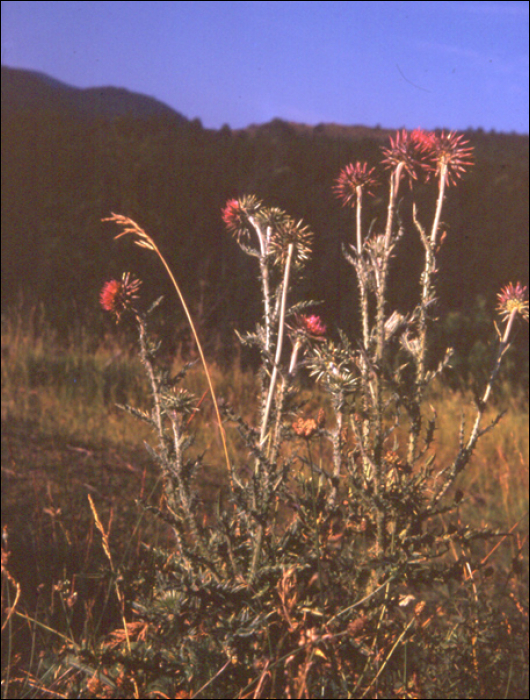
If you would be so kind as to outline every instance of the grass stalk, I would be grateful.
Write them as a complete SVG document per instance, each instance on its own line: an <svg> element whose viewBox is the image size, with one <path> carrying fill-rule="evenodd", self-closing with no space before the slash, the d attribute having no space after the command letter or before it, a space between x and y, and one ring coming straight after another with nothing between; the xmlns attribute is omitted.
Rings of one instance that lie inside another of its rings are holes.
<svg viewBox="0 0 530 700"><path fill-rule="evenodd" d="M227 447L225 431L220 414L217 400L210 373L192 317L182 293L170 267L152 238L135 222L130 218L112 213L112 216L104 219L104 221L112 221L125 228L123 232L114 237L117 239L128 234L132 234L135 238L135 244L152 251L156 254L162 263L175 289L184 311L194 338L204 369L216 415L232 491L233 490L232 469Z"/></svg>

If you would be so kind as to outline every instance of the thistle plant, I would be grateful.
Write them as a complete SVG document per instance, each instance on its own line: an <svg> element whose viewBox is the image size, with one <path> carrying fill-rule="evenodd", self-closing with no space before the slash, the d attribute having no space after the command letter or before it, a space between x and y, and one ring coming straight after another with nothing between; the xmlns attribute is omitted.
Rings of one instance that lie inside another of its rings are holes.
<svg viewBox="0 0 530 700"><path fill-rule="evenodd" d="M404 407L410 420L407 462L411 469L424 457L432 439L435 423L429 423L425 448L418 454L418 442L423 424L422 405L425 389L436 373L426 371L428 347L428 327L433 307L436 302L433 278L435 272L441 216L447 186L455 183L471 163L471 149L460 135L442 133L438 135L417 130L409 133L404 130L390 140L390 146L383 148L383 163L389 174L389 191L386 221L383 232L364 233L362 226L363 193L371 193L376 182L366 162L344 167L336 182L335 191L343 204L355 210L355 247L351 243L345 250L346 258L355 269L359 289L363 334L356 357L360 369L363 406L363 420L350 419L354 433L359 436L365 478L372 486L381 503L376 509L378 552L386 552L388 528L386 520L391 510L382 507L388 488L388 464L385 460L385 444L394 430L385 426L384 413L392 406L397 425L400 405ZM420 282L422 291L420 303L407 319L395 311L388 313L387 280L397 245L404 234L398 205L402 186L435 177L438 184L438 194L429 236L419 220L416 204L413 204L413 219L424 249L424 268ZM374 297L375 318L369 319L370 297Z"/></svg>
<svg viewBox="0 0 530 700"><path fill-rule="evenodd" d="M359 162L346 165L335 180L334 193L353 212L352 241L342 249L357 279L357 295L350 301L361 330L352 338L326 327L311 301L296 301L296 284L311 253L313 237L307 225L252 195L229 200L221 214L227 229L245 254L255 259L263 310L254 330L238 336L242 344L259 349L257 417L254 425L225 399L219 401L209 380L225 452L227 483L211 513L201 506L200 484L207 457L194 451L193 418L202 410L201 401L185 387L189 365L174 374L160 364L159 345L150 339L150 315L161 312L160 300L143 312L140 281L128 274L105 284L99 301L119 322L129 315L137 325L140 356L150 382L150 410L129 405L121 407L152 427L157 441L147 447L162 476L165 491L157 503L142 501L139 505L167 523L174 543L167 548L147 547L145 569L134 580L122 644L113 639L83 653L84 668L103 668L108 680L128 678L131 692L148 697L441 697L448 687L466 685L466 697L484 696L486 679L480 668L491 657L492 644L478 634L497 622L492 613L480 609L480 590L486 583L475 555L475 543L502 534L452 521L461 499L450 492L470 461L478 440L500 420L482 428L483 415L516 323L528 319L527 290L519 283L506 285L497 298L501 320L498 348L468 435L463 423L452 463L438 463L434 449L438 418L426 403L430 383L449 366L450 351L436 368L429 364L429 337L435 320L437 255L443 240L442 217L445 198L471 164L472 149L460 135L400 131L383 150L383 164L389 178L385 223L364 222L363 203L379 183L374 166ZM415 235L424 253L417 306L406 316L391 308L387 284L403 235ZM420 181L436 188L433 212L411 205L415 231L405 231L402 192ZM188 308L154 240L129 218L113 215L112 219L141 246L158 255L170 275L200 347ZM458 586L461 608L436 603L438 585ZM301 378L314 381L312 406L302 401ZM239 434L243 447L230 456L226 437L232 430ZM430 671L434 658L439 659L440 673Z"/></svg>
<svg viewBox="0 0 530 700"><path fill-rule="evenodd" d="M250 570L250 582L254 580L258 569L263 542L265 524L272 501L271 483L275 480L277 489L284 479L278 480L276 461L282 436L282 420L285 398L295 367L301 343L299 339L294 345L288 371L282 373L281 386L277 386L286 327L286 317L295 315L295 307L287 308L292 269L301 269L309 254L312 235L302 221L297 222L277 207L265 207L254 196L229 201L223 212L223 218L229 230L233 231L243 251L252 256L258 257L264 307L263 322L256 331L242 339L245 344L257 344L261 353L261 413L258 445L252 448L256 455L252 492L252 507L259 515ZM250 246L242 241L256 237L258 245Z"/></svg>

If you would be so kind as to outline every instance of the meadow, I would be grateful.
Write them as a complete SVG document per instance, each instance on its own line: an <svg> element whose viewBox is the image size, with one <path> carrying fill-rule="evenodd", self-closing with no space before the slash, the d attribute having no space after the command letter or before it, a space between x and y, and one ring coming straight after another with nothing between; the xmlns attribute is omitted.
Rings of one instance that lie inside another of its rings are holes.
<svg viewBox="0 0 530 700"><path fill-rule="evenodd" d="M101 605L109 586L105 563L86 494L91 494L108 531L110 547L117 561L133 566L139 560L142 541L155 546L169 537L167 529L152 520L140 519L135 500L158 486L156 474L145 450L144 440L152 441L152 432L116 406L116 402L143 405L149 390L134 346L126 347L111 333L104 339L92 339L88 330L66 341L57 337L36 310L28 317L7 319L2 327L2 525L7 528L8 569L22 588L17 609L21 616L14 615L3 631L2 673L10 694L2 697L47 697L40 677L50 648L61 647L61 639L51 629L78 636L91 627L108 632L116 625L117 611ZM513 594L520 597L528 584L528 404L526 396L506 382L499 387L494 402L507 411L499 425L479 443L468 471L459 480L456 486L463 493L460 517L475 524L491 526L510 534L483 549L484 558L499 544L488 559L500 580L504 580L514 560L521 562L521 579ZM461 414L473 411L472 395L437 386L428 400L442 417L433 447L441 462L449 461L459 433ZM207 450L208 459L203 479L203 493L212 508L226 481L220 442L216 433L211 402L205 399L197 418L197 451ZM237 406L249 420L255 410L256 374L236 361L230 368L209 364L218 394ZM188 388L201 398L207 389L203 371L196 364L186 379ZM61 595L67 600L70 586L79 591L78 608L90 611L91 621L82 613L66 614ZM506 697L524 697L525 678L511 681L520 694L508 688ZM227 433L232 454L242 447L233 431ZM306 399L321 406L321 396L306 388ZM171 360L174 372L182 368L186 360L178 355ZM489 408L485 421L492 420L497 407ZM9 587L4 579L3 597Z"/></svg>

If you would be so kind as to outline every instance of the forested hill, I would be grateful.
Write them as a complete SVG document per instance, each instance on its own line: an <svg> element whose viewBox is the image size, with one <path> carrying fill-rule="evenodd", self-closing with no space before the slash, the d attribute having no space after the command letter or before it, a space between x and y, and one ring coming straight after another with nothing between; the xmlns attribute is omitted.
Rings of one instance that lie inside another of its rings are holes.
<svg viewBox="0 0 530 700"><path fill-rule="evenodd" d="M156 100L115 88L77 90L37 73L2 68L2 303L4 310L22 296L45 302L49 316L62 324L74 314L81 320L95 317L99 289L105 280L127 268L137 273L154 295L168 290L158 264L149 254L124 241L114 242L115 227L100 220L112 211L132 217L156 239L206 330L233 339L233 328L253 328L260 306L256 270L224 229L220 212L228 198L254 193L267 204L280 206L296 218L302 218L315 234L314 254L299 295L324 301L320 310L328 322L352 331L357 321L352 311L355 287L351 268L342 260L341 245L352 237L353 217L334 199L331 188L342 166L357 159L378 167L381 147L394 132L377 128L323 124L314 127L277 120L238 131L204 129L198 119L189 120ZM497 290L509 281L528 282L528 136L472 130L465 135L475 150L475 164L458 187L449 189L443 220L448 235L440 256L438 283L441 311L469 309L481 295L489 309L494 307ZM412 227L401 242L392 272L392 299L403 308L411 307L418 289L417 272L422 248ZM383 221L387 191L380 186L365 213L366 222L377 216L376 225ZM419 205L426 209L434 194L426 187ZM402 213L407 224L406 196Z"/></svg>

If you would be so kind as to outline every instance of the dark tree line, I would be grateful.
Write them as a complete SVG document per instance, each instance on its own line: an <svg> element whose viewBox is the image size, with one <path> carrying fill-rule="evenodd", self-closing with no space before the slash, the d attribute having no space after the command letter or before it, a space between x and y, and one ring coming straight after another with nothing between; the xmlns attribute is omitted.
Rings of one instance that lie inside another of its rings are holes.
<svg viewBox="0 0 530 700"><path fill-rule="evenodd" d="M153 296L169 291L155 259L133 246L113 241L114 228L100 221L112 211L132 217L154 237L173 269L208 338L227 350L233 346L234 329L252 329L260 301L255 272L224 228L220 213L228 198L254 193L267 204L281 207L310 226L315 235L314 255L299 293L323 302L320 311L328 323L355 334L358 322L353 312L352 295L356 293L349 266L342 260L341 244L352 240L353 222L349 211L340 207L330 190L341 167L350 161L365 160L378 168L382 182L364 215L382 222L388 193L380 150L392 133L378 128L293 125L279 120L240 131L203 129L199 121L175 121L165 116L146 118L129 117L80 119L51 105L44 109L2 109L2 306L5 312L23 295L26 304L44 301L48 318L60 328L67 328L73 319L103 328L96 301L103 281L127 268L140 276ZM452 326L445 333L464 349L476 342L478 318L492 313L500 287L510 281L528 282L528 136L490 133L477 130L465 134L475 149L475 164L461 186L450 192L444 218L447 234L438 275L440 316L452 312ZM399 211L408 232L400 243L407 251L391 274L392 297L403 310L413 307L421 248L411 221L410 203L405 195ZM419 211L435 195L427 185L420 195Z"/></svg>

